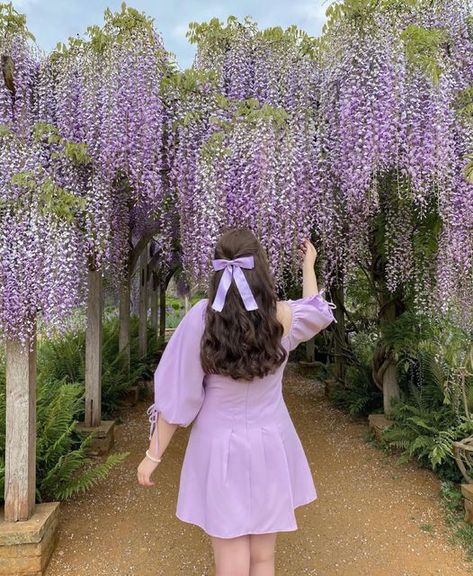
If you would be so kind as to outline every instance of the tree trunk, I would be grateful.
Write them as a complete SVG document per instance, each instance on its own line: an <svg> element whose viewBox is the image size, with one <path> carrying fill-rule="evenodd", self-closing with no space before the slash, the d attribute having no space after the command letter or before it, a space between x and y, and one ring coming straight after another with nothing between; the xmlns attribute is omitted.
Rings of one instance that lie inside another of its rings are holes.
<svg viewBox="0 0 473 576"><path fill-rule="evenodd" d="M158 306L159 290L159 286L158 277L155 271L151 275L151 286L152 288L150 292L151 294L151 315L152 327L156 334L158 333L158 315L159 310Z"/></svg>
<svg viewBox="0 0 473 576"><path fill-rule="evenodd" d="M395 294L391 294L387 288L385 279L386 275L385 240L384 232L387 207L394 200L393 191L396 187L395 178L391 173L379 178L379 191L381 212L375 221L370 235L371 269L371 277L377 301L379 306L378 317L378 323L381 335L381 339L377 350L374 356L373 373L374 380L378 387L382 387L384 411L386 416L390 415L392 399L400 397L400 392L397 372L395 362L390 351L385 344L383 336L383 324L394 322L400 313L406 309L403 300L402 290L398 289Z"/></svg>
<svg viewBox="0 0 473 576"><path fill-rule="evenodd" d="M89 269L88 274L87 326L86 331L86 354L85 377L85 427L99 426L101 422L101 392L102 384L101 380L102 372L102 347L103 325L102 321L103 311L103 286L102 271Z"/></svg>
<svg viewBox="0 0 473 576"><path fill-rule="evenodd" d="M163 279L159 286L159 309L160 313L159 326L159 334L160 340L164 345L165 339L166 317L166 292L165 283Z"/></svg>
<svg viewBox="0 0 473 576"><path fill-rule="evenodd" d="M384 412L386 416L390 415L392 409L391 405L393 398L400 399L400 390L398 380L396 364L390 355L386 358L388 363L382 374L383 396L383 400ZM393 322L396 318L396 304L394 300L390 299L383 303L380 312L380 322Z"/></svg>
<svg viewBox="0 0 473 576"><path fill-rule="evenodd" d="M14 522L28 519L33 515L35 508L36 482L36 358L36 332L32 337L32 352L29 351L30 340L26 341L24 348L19 340L6 339L6 425L5 448L5 465L4 518L6 522Z"/></svg>
<svg viewBox="0 0 473 576"><path fill-rule="evenodd" d="M312 363L315 361L315 337L312 337L307 341L305 345L306 359L307 362Z"/></svg>
<svg viewBox="0 0 473 576"><path fill-rule="evenodd" d="M125 366L128 373L130 372L130 274L127 272L124 282L120 288L119 319L119 352L124 354L125 362Z"/></svg>
<svg viewBox="0 0 473 576"><path fill-rule="evenodd" d="M331 292L333 297L333 301L336 306L334 310L334 315L337 321L334 325L334 343L333 347L334 355L334 374L336 379L341 382L345 382L346 372L347 368L344 353L346 338L346 332L344 308L344 295L343 282L341 278L339 278L337 284L332 288Z"/></svg>
<svg viewBox="0 0 473 576"><path fill-rule="evenodd" d="M140 256L140 284L139 307L139 355L142 359L147 353L148 344L147 341L147 326L148 304L148 280L147 276L148 258L148 245L146 245L143 250Z"/></svg>

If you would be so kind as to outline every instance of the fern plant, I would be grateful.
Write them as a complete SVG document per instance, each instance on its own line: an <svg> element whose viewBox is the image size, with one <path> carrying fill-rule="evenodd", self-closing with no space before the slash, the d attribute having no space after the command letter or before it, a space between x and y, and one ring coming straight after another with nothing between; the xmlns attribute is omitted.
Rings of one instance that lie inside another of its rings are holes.
<svg viewBox="0 0 473 576"><path fill-rule="evenodd" d="M460 381L459 375L465 374L462 370L468 349L468 336L446 319L433 319L407 310L394 322L387 324L384 328L384 337L396 360L401 396L394 404L390 416L395 423L383 432L382 438L387 444L402 450L401 461L417 458L424 466L432 468L441 478L459 480L461 476L454 460L452 443L465 437L465 432L473 429L473 421L469 416L468 398L473 398L473 382L469 376Z"/></svg>
<svg viewBox="0 0 473 576"><path fill-rule="evenodd" d="M38 346L37 426L36 501L62 500L88 490L108 475L112 468L128 456L128 452L110 454L103 463L96 464L86 455L94 434L84 437L76 432L77 422L83 420L84 411L85 337L83 324L78 317L70 330L61 337L39 339ZM115 314L105 314L103 329L102 390L102 411L104 418L114 412L123 393L140 377L147 373L152 374L156 360L154 331L149 328L148 337L151 351L145 358L139 359L137 351L138 320L132 318L132 364L130 373L124 370L121 355L118 350L119 321ZM5 475L5 413L6 409L5 386L5 362L2 356L0 362L0 491L3 498Z"/></svg>
<svg viewBox="0 0 473 576"><path fill-rule="evenodd" d="M129 374L124 367L124 354L119 352L119 321L117 317L107 316L103 326L102 361L102 414L104 419L111 418L119 406L120 400L128 389L148 370L148 366L152 366L152 357L141 360L137 360L137 351L132 356L131 369ZM39 373L51 381L85 382L85 333L83 327L76 326L61 337L42 340L38 348L38 365ZM83 419L84 409L81 405L76 416L79 420ZM132 352L136 346L133 337L132 344ZM151 340L150 348L154 345Z"/></svg>
<svg viewBox="0 0 473 576"><path fill-rule="evenodd" d="M369 414L382 405L383 399L381 391L372 382L370 366L364 365L355 367L351 366L347 367L346 380L344 385L338 384L332 391L331 398L335 405L352 415L360 416Z"/></svg>
<svg viewBox="0 0 473 576"><path fill-rule="evenodd" d="M371 365L372 367L373 355L376 343L374 337L364 332L361 332L354 335L351 339L351 348L350 363L347 367L346 371L346 375L343 383L337 383L331 394L331 399L337 407L351 414L360 416L368 414L382 408L383 400L382 394L378 387L373 382Z"/></svg>
<svg viewBox="0 0 473 576"><path fill-rule="evenodd" d="M452 427L453 419L450 409L446 407L433 410L421 402L411 403L395 402L390 418L395 421L392 426L383 431L382 439L392 445L403 450L401 461L407 461L414 456L425 463L430 465L433 470L449 458L453 457L452 448L452 443L456 438L456 429ZM416 397L421 400L421 395Z"/></svg>
<svg viewBox="0 0 473 576"><path fill-rule="evenodd" d="M37 502L52 500L62 500L80 492L86 491L105 478L114 466L126 458L130 453L115 453L108 456L105 462L94 465L86 453L93 438L93 433L83 438L75 432L77 422L76 417L83 402L83 389L80 384L68 382L65 377L61 382L39 377L37 391L37 403L36 498ZM3 500L5 475L5 417L0 420L0 496ZM4 367L0 365L0 414L5 415L5 388Z"/></svg>
<svg viewBox="0 0 473 576"><path fill-rule="evenodd" d="M407 390L399 401L394 401L390 418L395 422L382 433L382 440L388 444L402 450L400 461L405 462L415 457L423 466L431 468L444 480L460 481L461 475L453 458L452 443L473 432L473 421L465 416L460 417L452 405L445 401L444 386L449 369L443 362L439 362L436 354L427 348L418 350L417 358L404 353L402 360L405 371L399 370Z"/></svg>

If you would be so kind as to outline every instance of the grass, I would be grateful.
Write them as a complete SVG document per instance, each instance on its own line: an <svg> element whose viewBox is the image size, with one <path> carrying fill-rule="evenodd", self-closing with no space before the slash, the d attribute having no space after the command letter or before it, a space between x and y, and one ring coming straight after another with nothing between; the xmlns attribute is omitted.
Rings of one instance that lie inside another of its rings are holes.
<svg viewBox="0 0 473 576"><path fill-rule="evenodd" d="M453 544L460 543L465 549L467 553L467 557L468 561L473 561L473 525L467 523L464 519L464 511L463 496L459 487L454 483L450 481L441 481L441 501L447 523L451 529L450 542Z"/></svg>

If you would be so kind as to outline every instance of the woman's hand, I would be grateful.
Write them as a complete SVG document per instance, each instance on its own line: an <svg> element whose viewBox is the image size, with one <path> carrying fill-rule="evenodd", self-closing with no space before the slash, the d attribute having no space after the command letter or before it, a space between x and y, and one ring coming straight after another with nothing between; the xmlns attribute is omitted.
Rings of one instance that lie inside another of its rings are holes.
<svg viewBox="0 0 473 576"><path fill-rule="evenodd" d="M152 486L156 483L150 480L151 476L157 466L159 465L148 458L146 456L141 462L138 467L137 472L137 476L139 484L145 486Z"/></svg>
<svg viewBox="0 0 473 576"><path fill-rule="evenodd" d="M300 256L302 261L302 265L305 269L307 267L312 268L314 267L316 258L317 256L317 252L313 244L305 237L300 244L298 250Z"/></svg>

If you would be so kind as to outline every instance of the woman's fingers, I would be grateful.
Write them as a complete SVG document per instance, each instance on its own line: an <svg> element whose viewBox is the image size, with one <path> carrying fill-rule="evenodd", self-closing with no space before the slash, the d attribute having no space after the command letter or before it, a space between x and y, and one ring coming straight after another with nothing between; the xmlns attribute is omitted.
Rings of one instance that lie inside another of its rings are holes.
<svg viewBox="0 0 473 576"><path fill-rule="evenodd" d="M141 478L140 480L139 478L139 483L144 486L153 486L154 484L155 483L151 481L147 478Z"/></svg>
<svg viewBox="0 0 473 576"><path fill-rule="evenodd" d="M299 257L301 266L308 262L315 263L317 256L317 252L315 247L312 243L308 238L303 238L299 243L297 250Z"/></svg>
<svg viewBox="0 0 473 576"><path fill-rule="evenodd" d="M147 486L152 486L156 483L152 481L151 481L149 476L145 474L142 472L138 472L137 475L138 481L140 485Z"/></svg>
<svg viewBox="0 0 473 576"><path fill-rule="evenodd" d="M315 247L309 239L303 238L300 243L298 248L298 252L300 256L302 261L304 262L306 258L315 260L317 256L317 252Z"/></svg>

